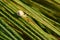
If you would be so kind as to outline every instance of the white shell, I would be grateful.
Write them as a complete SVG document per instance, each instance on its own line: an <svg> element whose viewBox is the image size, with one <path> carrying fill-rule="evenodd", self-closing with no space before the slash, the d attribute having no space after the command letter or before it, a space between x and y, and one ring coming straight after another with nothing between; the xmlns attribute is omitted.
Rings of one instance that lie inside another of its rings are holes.
<svg viewBox="0 0 60 40"><path fill-rule="evenodd" d="M19 16L25 17L26 16L22 10L19 10L17 14Z"/></svg>

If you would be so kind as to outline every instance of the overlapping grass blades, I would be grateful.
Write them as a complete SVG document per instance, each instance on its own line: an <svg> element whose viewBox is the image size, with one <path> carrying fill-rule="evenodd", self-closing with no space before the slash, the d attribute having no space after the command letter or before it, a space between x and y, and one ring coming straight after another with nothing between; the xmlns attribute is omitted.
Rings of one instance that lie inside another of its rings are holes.
<svg viewBox="0 0 60 40"><path fill-rule="evenodd" d="M0 39L3 40L1 39L6 40L58 40L58 39L60 36L60 21L59 23L60 18L59 13L60 15L60 5L54 2L55 1L42 0L44 1L38 0L4 0L0 1ZM21 10L27 15L27 18L21 17L17 15L17 13L20 9Z"/></svg>

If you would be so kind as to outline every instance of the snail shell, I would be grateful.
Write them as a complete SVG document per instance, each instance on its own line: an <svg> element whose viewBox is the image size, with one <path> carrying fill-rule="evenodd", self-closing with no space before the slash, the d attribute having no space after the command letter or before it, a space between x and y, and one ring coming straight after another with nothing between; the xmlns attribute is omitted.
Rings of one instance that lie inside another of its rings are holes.
<svg viewBox="0 0 60 40"><path fill-rule="evenodd" d="M17 13L17 15L22 17L26 17L26 14L21 10L20 9Z"/></svg>

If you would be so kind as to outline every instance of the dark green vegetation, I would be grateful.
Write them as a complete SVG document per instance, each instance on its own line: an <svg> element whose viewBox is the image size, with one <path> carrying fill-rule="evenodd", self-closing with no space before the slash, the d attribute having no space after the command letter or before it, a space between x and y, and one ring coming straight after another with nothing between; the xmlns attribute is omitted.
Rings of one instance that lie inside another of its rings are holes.
<svg viewBox="0 0 60 40"><path fill-rule="evenodd" d="M59 4L60 1L56 0L57 1L53 0L54 1L50 0L0 0L0 40L60 40L60 2ZM17 13L19 10L22 10L25 14L27 17L18 16Z"/></svg>

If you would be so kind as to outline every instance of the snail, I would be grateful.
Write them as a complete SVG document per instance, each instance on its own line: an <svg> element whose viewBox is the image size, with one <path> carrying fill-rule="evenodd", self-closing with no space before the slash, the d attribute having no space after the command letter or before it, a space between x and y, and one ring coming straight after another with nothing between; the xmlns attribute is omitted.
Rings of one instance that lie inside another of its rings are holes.
<svg viewBox="0 0 60 40"><path fill-rule="evenodd" d="M28 14L26 14L21 10L20 9L17 13L17 15L21 17L25 20L29 22L30 19L29 18L27 15Z"/></svg>
<svg viewBox="0 0 60 40"><path fill-rule="evenodd" d="M27 22L32 23L30 24L35 24L35 22L26 14L21 10L20 9L17 13L17 15L21 17Z"/></svg>
<svg viewBox="0 0 60 40"><path fill-rule="evenodd" d="M21 10L20 9L17 13L18 16L24 17L28 16Z"/></svg>

